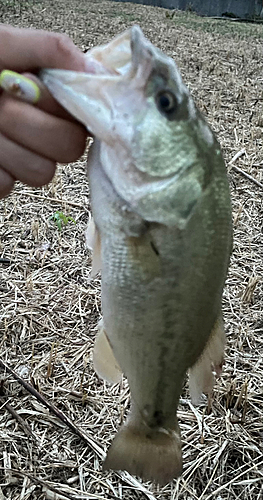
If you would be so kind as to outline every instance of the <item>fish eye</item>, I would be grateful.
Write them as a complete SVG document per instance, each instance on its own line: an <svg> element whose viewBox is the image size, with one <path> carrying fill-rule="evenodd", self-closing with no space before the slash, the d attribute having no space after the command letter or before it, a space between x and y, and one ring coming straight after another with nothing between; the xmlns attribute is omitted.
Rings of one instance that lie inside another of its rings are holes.
<svg viewBox="0 0 263 500"><path fill-rule="evenodd" d="M161 112L169 115L175 111L177 107L177 101L173 93L169 91L162 91L157 94L156 99L156 103L159 110Z"/></svg>

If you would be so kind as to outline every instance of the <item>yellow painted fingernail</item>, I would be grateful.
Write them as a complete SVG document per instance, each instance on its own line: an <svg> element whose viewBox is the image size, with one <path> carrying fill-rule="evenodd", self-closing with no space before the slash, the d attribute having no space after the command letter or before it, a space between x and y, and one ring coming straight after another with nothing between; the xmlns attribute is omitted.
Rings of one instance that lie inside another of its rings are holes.
<svg viewBox="0 0 263 500"><path fill-rule="evenodd" d="M26 101L30 103L35 103L39 100L41 93L39 88L37 84L28 78L15 72L8 70L3 70L0 74L0 87L11 95L17 97Z"/></svg>

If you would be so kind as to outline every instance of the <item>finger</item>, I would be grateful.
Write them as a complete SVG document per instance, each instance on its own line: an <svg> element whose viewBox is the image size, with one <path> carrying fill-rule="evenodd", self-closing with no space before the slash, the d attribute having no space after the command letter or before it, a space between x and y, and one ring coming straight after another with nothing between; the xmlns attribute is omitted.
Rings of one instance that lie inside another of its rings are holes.
<svg viewBox="0 0 263 500"><path fill-rule="evenodd" d="M11 191L14 185L14 178L6 171L0 167L0 199L8 195Z"/></svg>
<svg viewBox="0 0 263 500"><path fill-rule="evenodd" d="M41 91L39 86L34 80L34 78L27 78L26 76L10 70L3 70L0 74L0 87L4 90L11 96L25 101L34 104L38 102L41 96Z"/></svg>
<svg viewBox="0 0 263 500"><path fill-rule="evenodd" d="M30 103L35 104L41 109L53 115L73 121L76 121L74 117L67 112L53 97L43 83L34 75L30 73L25 73L22 75L16 72L9 70L3 70L0 74L0 87L4 90L11 96Z"/></svg>
<svg viewBox="0 0 263 500"><path fill-rule="evenodd" d="M15 143L1 134L0 135L1 164L4 166L4 170L0 170L3 180L0 176L0 185L2 189L2 181L4 186L3 191L6 192L12 188L12 182L16 179L21 181L31 186L38 187L47 184L53 177L55 170L55 162L46 158L44 158L37 154L24 148L20 145ZM10 178L8 180L8 174Z"/></svg>
<svg viewBox="0 0 263 500"><path fill-rule="evenodd" d="M0 46L6 49L0 53L0 70L9 69L20 72L27 71L34 72L41 68L53 68L68 69L78 71L85 71L85 58L83 53L77 48L69 37L63 34L52 33L47 31L28 29L15 28L5 25L0 25Z"/></svg>
<svg viewBox="0 0 263 500"><path fill-rule="evenodd" d="M84 127L76 122L70 122L61 118L51 115L27 103L10 98L8 95L2 95L0 102L0 132L11 140L36 153L52 160L64 163L74 161L79 158L85 149L87 133Z"/></svg>

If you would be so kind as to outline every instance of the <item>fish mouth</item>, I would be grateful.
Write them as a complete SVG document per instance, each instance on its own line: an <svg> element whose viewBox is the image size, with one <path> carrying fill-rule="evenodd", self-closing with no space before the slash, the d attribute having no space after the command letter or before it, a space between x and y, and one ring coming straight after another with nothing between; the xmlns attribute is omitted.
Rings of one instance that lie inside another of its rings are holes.
<svg viewBox="0 0 263 500"><path fill-rule="evenodd" d="M143 91L152 68L153 51L154 47L144 36L139 26L134 26L121 34L105 45L93 48L86 53L86 72L78 72L66 70L48 69L42 70L40 77L57 101L78 120L85 125L90 132L105 142L113 142L116 138L116 133L122 129L125 121L126 139L132 132L132 116L136 110L142 109L143 103Z"/></svg>

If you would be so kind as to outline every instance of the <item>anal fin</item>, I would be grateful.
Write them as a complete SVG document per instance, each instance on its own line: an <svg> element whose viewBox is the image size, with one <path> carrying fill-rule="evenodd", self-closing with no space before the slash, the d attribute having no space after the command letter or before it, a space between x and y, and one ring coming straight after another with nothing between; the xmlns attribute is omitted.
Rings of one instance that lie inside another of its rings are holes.
<svg viewBox="0 0 263 500"><path fill-rule="evenodd" d="M189 390L193 404L199 404L202 393L211 394L214 384L215 379L214 372L218 375L220 375L224 359L225 333L222 315L221 312L214 325L207 343L201 355L194 365L189 370Z"/></svg>
<svg viewBox="0 0 263 500"><path fill-rule="evenodd" d="M109 382L113 384L120 382L122 374L121 370L116 360L108 339L103 325L103 320L101 320L98 325L98 333L95 342L93 353L93 360L94 368L98 376Z"/></svg>

